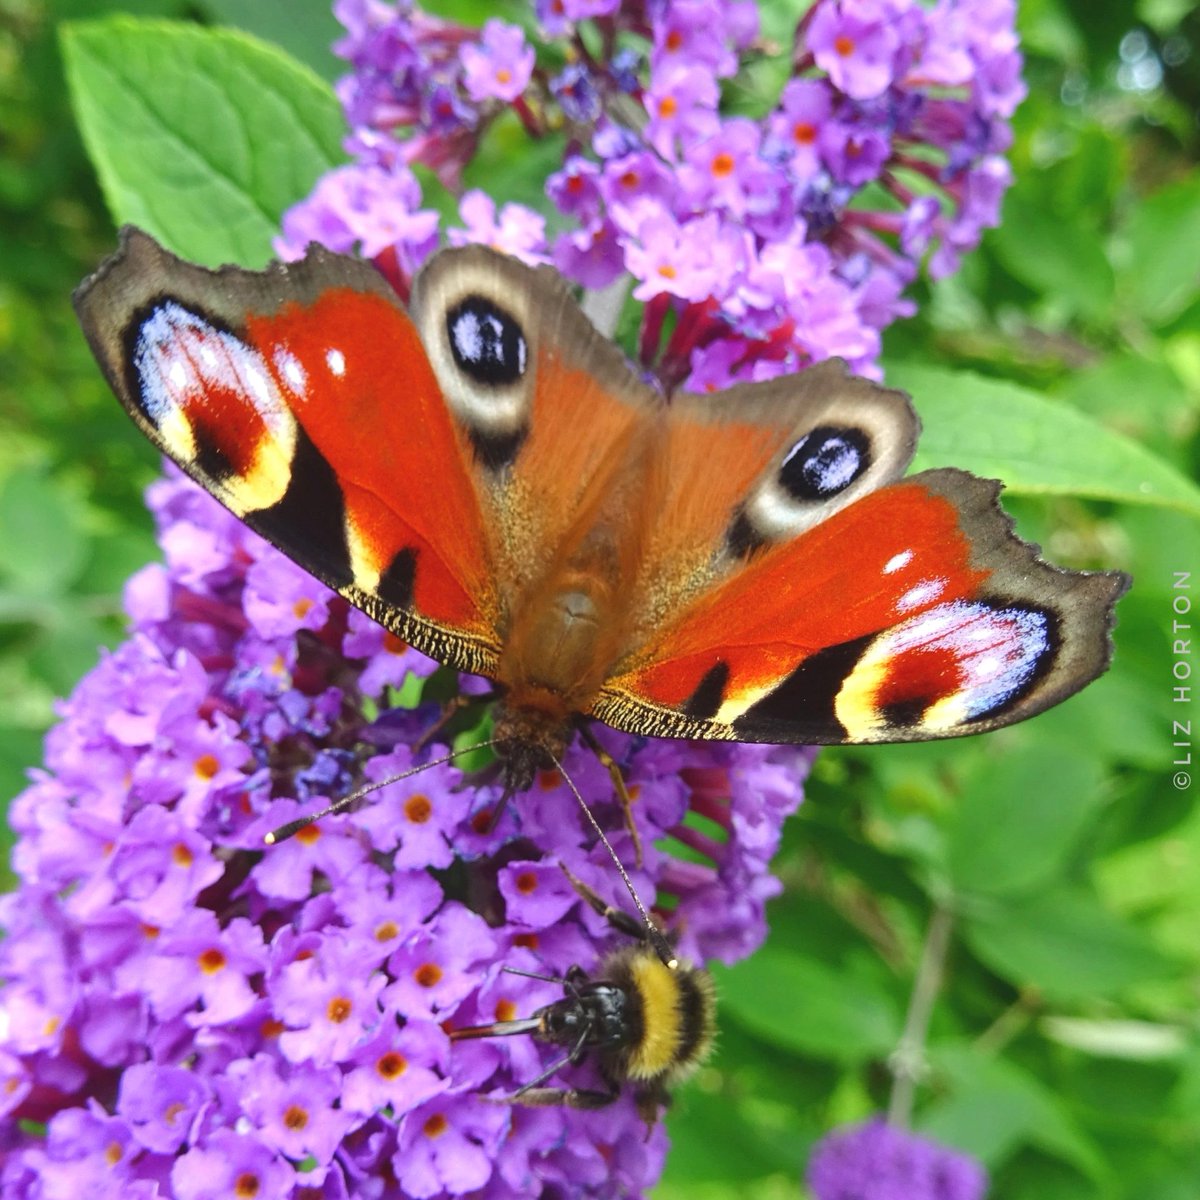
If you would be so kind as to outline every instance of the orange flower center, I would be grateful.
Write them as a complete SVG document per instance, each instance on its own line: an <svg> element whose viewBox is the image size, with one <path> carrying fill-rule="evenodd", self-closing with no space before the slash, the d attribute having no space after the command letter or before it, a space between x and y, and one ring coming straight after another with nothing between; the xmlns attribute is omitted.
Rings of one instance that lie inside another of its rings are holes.
<svg viewBox="0 0 1200 1200"><path fill-rule="evenodd" d="M218 771L220 764L216 757L209 753L199 756L194 765L194 772L198 778L207 780L213 778Z"/></svg>
<svg viewBox="0 0 1200 1200"><path fill-rule="evenodd" d="M713 159L711 165L711 170L714 176L721 178L728 176L735 170L735 163L733 157L725 151L716 155Z"/></svg>
<svg viewBox="0 0 1200 1200"><path fill-rule="evenodd" d="M283 1123L286 1128L295 1131L303 1130L309 1122L309 1116L308 1111L298 1105L290 1105L283 1114Z"/></svg>
<svg viewBox="0 0 1200 1200"><path fill-rule="evenodd" d="M206 974L214 974L226 967L227 959L223 952L218 948L211 948L206 950L199 956L198 961L201 971Z"/></svg>
<svg viewBox="0 0 1200 1200"><path fill-rule="evenodd" d="M414 824L424 824L429 820L432 814L432 803L424 794L415 794L407 799L404 806L404 812L407 819Z"/></svg>
<svg viewBox="0 0 1200 1200"><path fill-rule="evenodd" d="M395 1079L403 1075L407 1069L407 1061L403 1055L395 1051L388 1051L377 1061L376 1068L379 1075L388 1080Z"/></svg>
<svg viewBox="0 0 1200 1200"><path fill-rule="evenodd" d="M848 57L855 51L855 43L851 37L843 34L837 37L834 42L834 49L841 57Z"/></svg>
<svg viewBox="0 0 1200 1200"><path fill-rule="evenodd" d="M331 999L327 1007L327 1015L329 1020L336 1024L344 1023L351 1015L353 1008L352 1001L346 997L337 996Z"/></svg>
<svg viewBox="0 0 1200 1200"><path fill-rule="evenodd" d="M414 978L418 985L427 988L432 988L441 980L443 973L440 967L433 963L426 963L417 968L414 974Z"/></svg>

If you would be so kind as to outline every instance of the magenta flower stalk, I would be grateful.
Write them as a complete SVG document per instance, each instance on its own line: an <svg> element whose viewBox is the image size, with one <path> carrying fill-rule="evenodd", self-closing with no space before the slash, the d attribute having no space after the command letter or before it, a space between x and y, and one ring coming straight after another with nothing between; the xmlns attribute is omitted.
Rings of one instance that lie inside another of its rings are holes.
<svg viewBox="0 0 1200 1200"><path fill-rule="evenodd" d="M451 1043L446 1029L524 1016L561 995L561 987L502 971L503 966L558 977L574 965L594 970L614 935L564 882L559 861L617 906L629 908L615 872L558 775L548 772L490 826L497 787L452 762L382 788L366 807L329 818L268 851L264 833L449 747L415 748L439 713L433 695L480 689L406 647L305 574L173 471L149 491L164 558L128 582L129 639L79 684L47 740L45 767L12 806L18 891L0 901L5 1002L0 1018L0 1196L252 1197L640 1195L659 1178L668 1142L661 1125L648 1134L630 1095L598 1113L493 1104L542 1072L550 1052L526 1037ZM476 30L377 0L339 0L351 73L340 84L355 162L329 174L285 219L279 251L295 256L311 241L371 257L402 292L438 241L484 241L597 289L624 281L641 310L635 352L667 384L703 390L784 373L837 353L872 374L882 327L912 308L904 293L925 257L933 274L949 272L995 216L1006 182L1007 118L1022 95L1010 0L818 0L795 31L794 75L761 118L721 114L719 83L762 49L754 6L742 0L672 0L633 6L606 0L537 0L537 21L562 52L540 57L522 31L495 19ZM735 962L760 944L782 822L800 804L807 750L650 741L596 729L627 778L646 854L639 869L607 773L589 750L573 747L564 763L611 838L641 896L670 914L686 956ZM565 129L566 155L544 186L556 233L541 212L474 190L460 196L460 226L440 231L411 166L420 163L453 189L495 119L513 110L531 137ZM581 1067L569 1082L595 1086Z"/></svg>

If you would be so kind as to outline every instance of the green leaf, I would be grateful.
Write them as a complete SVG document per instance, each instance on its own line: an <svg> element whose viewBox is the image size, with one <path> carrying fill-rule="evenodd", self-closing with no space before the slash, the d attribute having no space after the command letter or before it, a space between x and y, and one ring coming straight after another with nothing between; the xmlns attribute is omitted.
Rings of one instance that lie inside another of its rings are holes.
<svg viewBox="0 0 1200 1200"><path fill-rule="evenodd" d="M561 165L566 139L562 133L553 133L537 139L531 137L515 114L510 109L489 124L475 154L463 172L463 189L481 188L495 199L499 211L506 202L519 202L547 216L549 230L562 226L564 221L545 196L545 179Z"/></svg>
<svg viewBox="0 0 1200 1200"><path fill-rule="evenodd" d="M966 780L963 797L954 815L948 846L948 862L952 878L959 890L998 894L1020 892L1048 882L1064 865L1087 822L1100 803L1101 773L1095 755L1063 745L1034 747L989 760Z"/></svg>
<svg viewBox="0 0 1200 1200"><path fill-rule="evenodd" d="M85 563L87 551L82 509L69 493L44 474L34 469L13 471L0 494L0 574L12 580L14 590L25 596L35 596L41 601L59 594L78 577Z"/></svg>
<svg viewBox="0 0 1200 1200"><path fill-rule="evenodd" d="M887 993L849 971L835 971L802 955L768 946L735 968L714 967L724 1017L730 1017L765 1040L795 1052L852 1063L885 1054L894 1048L900 1033L900 1020L896 1005Z"/></svg>
<svg viewBox="0 0 1200 1200"><path fill-rule="evenodd" d="M1128 222L1128 264L1121 283L1128 288L1139 315L1152 324L1163 325L1179 315L1195 297L1197 280L1200 275L1200 177L1194 174L1162 189L1135 208Z"/></svg>
<svg viewBox="0 0 1200 1200"><path fill-rule="evenodd" d="M1056 390L1056 397L1064 399L1123 434L1139 441L1160 455L1179 454L1183 448L1179 444L1189 431L1195 419L1195 402L1188 387L1169 363L1139 353L1111 354L1093 366L1072 372Z"/></svg>
<svg viewBox="0 0 1200 1200"><path fill-rule="evenodd" d="M1080 889L1060 886L1011 903L980 903L964 913L963 934L975 953L995 971L1018 986L1035 986L1057 1001L1076 1001L1112 995L1142 981L1164 978L1177 972L1176 962L1160 952L1140 931L1104 909L1095 896Z"/></svg>
<svg viewBox="0 0 1200 1200"><path fill-rule="evenodd" d="M314 70L323 78L332 80L349 70L348 64L333 55L331 48L333 42L345 34L345 29L335 16L330 5L314 0L299 3L295 0L253 0L252 4L241 0L198 0L198 6L216 22L241 29L279 47Z"/></svg>
<svg viewBox="0 0 1200 1200"><path fill-rule="evenodd" d="M968 372L909 362L888 366L888 383L910 392L925 425L913 469L950 465L959 466L983 476L1002 478L1013 494L1068 495L1177 509L1200 517L1200 487L1136 443L1101 426L1070 407L1049 400L1014 383L984 377Z"/></svg>
<svg viewBox="0 0 1200 1200"><path fill-rule="evenodd" d="M332 88L279 50L239 32L167 22L112 18L65 26L62 37L69 84L78 120L115 220L140 225L183 256L210 265L233 261L250 267L269 260L283 210L306 195L320 175L344 159L339 146L346 129Z"/></svg>
<svg viewBox="0 0 1200 1200"><path fill-rule="evenodd" d="M1100 319L1110 315L1114 285L1113 272L1094 231L1081 222L1065 221L1047 205L1015 192L1005 200L1002 224L990 233L989 240L1010 273L1022 282L1068 306L1071 311L1087 318Z"/></svg>
<svg viewBox="0 0 1200 1200"><path fill-rule="evenodd" d="M1098 1150L1066 1113L1062 1101L1031 1075L1010 1062L991 1058L968 1046L951 1044L934 1047L929 1054L935 1071L950 1082L950 1097L924 1111L920 1132L965 1150L992 1166L1009 1156L1018 1145L1029 1143L1073 1165L1099 1182L1107 1176L1107 1168Z"/></svg>
<svg viewBox="0 0 1200 1200"><path fill-rule="evenodd" d="M727 1183L742 1183L778 1171L799 1174L809 1143L798 1138L792 1129L788 1138L773 1140L763 1123L741 1109L728 1094L709 1095L692 1085L674 1093L674 1102L666 1119L671 1138L672 1153L669 1157L664 1182L668 1196L672 1187L685 1188L699 1181L721 1180Z"/></svg>

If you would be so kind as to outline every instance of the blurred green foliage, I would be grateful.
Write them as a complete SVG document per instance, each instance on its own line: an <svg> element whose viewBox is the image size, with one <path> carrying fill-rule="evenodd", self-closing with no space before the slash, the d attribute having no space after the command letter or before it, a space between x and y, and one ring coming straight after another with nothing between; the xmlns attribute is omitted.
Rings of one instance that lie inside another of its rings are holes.
<svg viewBox="0 0 1200 1200"><path fill-rule="evenodd" d="M967 742L823 752L776 866L786 888L773 906L770 943L750 961L720 973L723 1029L715 1062L680 1096L671 1120L675 1146L661 1197L792 1196L811 1143L833 1124L886 1108L896 1089L893 1067L914 993L940 981L926 1033L917 1028L914 1124L983 1158L994 1174L994 1200L1194 1200L1200 1175L1200 939L1200 812L1189 749L1200 736L1195 706L1173 702L1174 662L1195 663L1200 640L1171 630L1177 571L1200 593L1200 539L1194 482L1200 457L1200 173L1194 165L1200 134L1200 16L1183 0L1025 0L1020 12L1031 94L1016 117L1015 177L1002 225L954 278L920 290L918 315L887 335L888 377L912 387L927 424L924 453L968 466L989 458L1012 483L1019 529L1065 566L1127 568L1137 582L1120 606L1113 670L1071 702L1021 726ZM17 792L60 696L121 633L120 584L155 552L140 491L156 472L154 455L106 392L69 310L69 290L113 246L113 229L70 111L57 37L61 20L119 12L241 23L307 64L312 112L328 105L317 79L334 77L327 6L314 0L209 3L0 0L0 696L0 790ZM488 187L498 199L534 199L543 162L505 145L489 161ZM93 128L91 142L111 200L121 185ZM273 178L274 210L302 191L300 174ZM455 0L456 15L478 21L495 9L481 0ZM949 931L944 956L924 953L932 924ZM769 2L765 27L787 29L790 6ZM327 133L315 138L311 170L337 152ZM1018 433L1034 445L1028 460L1004 464ZM769 64L749 86L778 86ZM75 88L86 81L77 29Z"/></svg>

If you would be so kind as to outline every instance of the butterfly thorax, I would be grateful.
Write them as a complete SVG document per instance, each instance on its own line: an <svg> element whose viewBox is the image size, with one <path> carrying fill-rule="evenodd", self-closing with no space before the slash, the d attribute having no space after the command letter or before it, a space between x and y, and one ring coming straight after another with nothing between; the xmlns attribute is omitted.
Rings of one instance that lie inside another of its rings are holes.
<svg viewBox="0 0 1200 1200"><path fill-rule="evenodd" d="M611 664L610 589L601 573L576 570L563 570L529 591L516 608L497 676L506 693L497 709L495 727L499 753L505 764L506 781L516 791L528 787L538 771L555 767L571 735L571 721L575 715L588 712Z"/></svg>

